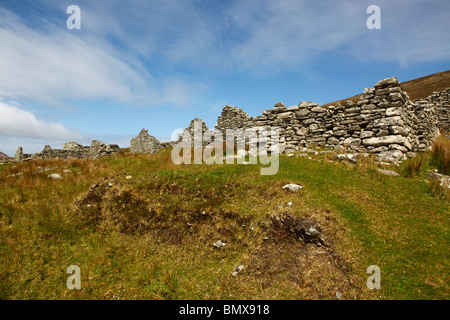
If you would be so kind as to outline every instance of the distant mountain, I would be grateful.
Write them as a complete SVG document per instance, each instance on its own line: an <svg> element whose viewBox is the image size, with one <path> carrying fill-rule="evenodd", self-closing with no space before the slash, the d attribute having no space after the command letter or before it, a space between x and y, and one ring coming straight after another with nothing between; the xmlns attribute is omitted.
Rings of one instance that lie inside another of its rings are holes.
<svg viewBox="0 0 450 320"><path fill-rule="evenodd" d="M0 152L0 159L5 159L10 157L2 152Z"/></svg>
<svg viewBox="0 0 450 320"><path fill-rule="evenodd" d="M450 87L450 70L440 72L401 83L402 88L407 92L412 102L413 101L425 98L432 94L435 91L441 91L449 87ZM353 102L357 102L361 94L355 96L325 104L323 107L335 104L337 102L341 103L341 105L345 105L345 100L352 100Z"/></svg>

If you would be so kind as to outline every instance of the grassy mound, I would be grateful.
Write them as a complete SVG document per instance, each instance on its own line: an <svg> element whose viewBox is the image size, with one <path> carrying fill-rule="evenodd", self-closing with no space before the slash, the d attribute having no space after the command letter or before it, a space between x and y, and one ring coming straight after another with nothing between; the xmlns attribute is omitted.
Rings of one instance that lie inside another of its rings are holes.
<svg viewBox="0 0 450 320"><path fill-rule="evenodd" d="M154 155L122 155L94 160L53 160L4 165L0 166L0 298L7 299L337 299L447 299L449 292L449 270L448 236L449 201L437 195L426 178L427 169L432 169L434 164L429 160L415 175L395 177L380 174L371 159L362 160L356 165L331 161L332 155L320 154L311 158L281 156L279 173L272 176L260 176L260 165L172 165L169 149ZM366 287L367 269L372 264L381 268L381 290L370 290ZM81 290L68 290L66 267L77 264L81 270ZM304 188L296 193L282 188L287 183L301 184ZM63 179L48 179L50 173L59 173ZM220 247L213 245L219 240L226 245ZM402 172L403 167L393 169Z"/></svg>

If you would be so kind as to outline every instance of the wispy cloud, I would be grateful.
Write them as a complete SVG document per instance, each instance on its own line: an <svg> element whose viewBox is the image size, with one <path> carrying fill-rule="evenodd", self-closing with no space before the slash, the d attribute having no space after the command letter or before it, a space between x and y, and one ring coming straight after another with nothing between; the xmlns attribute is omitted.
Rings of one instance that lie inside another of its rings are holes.
<svg viewBox="0 0 450 320"><path fill-rule="evenodd" d="M103 39L97 38L95 34L84 37L47 21L41 21L38 28L31 28L20 17L8 10L0 7L0 92L1 96L18 97L31 97L36 100L53 103L57 103L65 100L103 98L110 99L118 103L123 103L153 105L170 104L176 105L189 100L190 84L178 81L176 88L172 87L174 80L169 77L156 80L150 73L144 64L137 59L135 53L124 55L123 50L115 47Z"/></svg>
<svg viewBox="0 0 450 320"><path fill-rule="evenodd" d="M366 29L367 7L373 2L344 0L323 2L302 0L287 0L275 2L271 0L217 2L161 0L149 1L136 0L131 4L120 1L78 1L82 11L82 29L79 33L66 30L63 25L65 15L64 8L70 1L41 1L44 5L62 14L53 23L46 19L41 20L38 28L31 28L19 17L7 9L0 9L0 95L28 96L45 100L108 98L120 103L143 103L148 105L181 104L191 100L199 91L201 80L193 85L192 79L181 80L179 70L214 76L245 73L256 74L279 73L288 70L301 70L314 63L319 64L324 54L344 54L357 60L393 62L401 64L449 59L450 39L448 16L450 3L445 1L377 1L382 11L382 29L374 31Z"/></svg>

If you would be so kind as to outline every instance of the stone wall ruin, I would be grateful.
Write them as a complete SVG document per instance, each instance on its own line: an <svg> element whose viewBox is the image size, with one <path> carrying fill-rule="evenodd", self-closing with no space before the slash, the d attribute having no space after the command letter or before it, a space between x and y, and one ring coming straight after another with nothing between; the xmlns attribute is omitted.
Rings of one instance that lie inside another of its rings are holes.
<svg viewBox="0 0 450 320"><path fill-rule="evenodd" d="M448 126L448 88L442 93L433 95L423 101L412 102L395 77L381 80L372 88L365 89L356 104L350 100L346 101L345 105L336 104L323 108L318 103L310 102L301 102L296 106L286 107L282 102L276 103L273 109L264 110L261 116L252 118L240 109L234 107L226 106L219 117L216 128L224 134L227 128L234 128L263 130L279 129L281 149L296 150L301 147L310 147L317 146L342 151L346 150L351 152L374 153L380 161L395 162L403 161L410 152L425 151L430 149L432 141L439 133L438 124L442 127ZM431 101L439 101L440 105L438 112Z"/></svg>

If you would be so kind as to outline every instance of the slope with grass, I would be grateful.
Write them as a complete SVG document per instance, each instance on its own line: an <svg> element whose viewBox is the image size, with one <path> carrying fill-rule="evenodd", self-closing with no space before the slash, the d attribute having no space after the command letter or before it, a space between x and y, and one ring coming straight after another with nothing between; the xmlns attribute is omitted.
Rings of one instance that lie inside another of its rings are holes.
<svg viewBox="0 0 450 320"><path fill-rule="evenodd" d="M379 174L370 158L353 165L331 161L332 155L321 154L312 159L281 156L279 173L272 176L260 176L260 165L189 165L175 166L170 160L170 150L165 150L155 155L122 155L94 160L51 160L0 166L0 298L7 299L334 299L338 296L343 299L449 299L449 201L435 193L425 178L427 168L410 177L392 177ZM82 290L68 290L66 268L75 264L81 268ZM368 290L366 268L377 264L381 270L381 290ZM309 239L301 230L301 224L307 222L318 230L323 243ZM289 182L303 185L302 191L294 192L281 188ZM46 176L51 173L60 173L64 179L52 180ZM218 239L226 244L221 249L213 245ZM240 264L245 268L236 275L231 275Z"/></svg>
<svg viewBox="0 0 450 320"><path fill-rule="evenodd" d="M438 92L450 87L450 70L441 72L422 77L404 82L401 83L402 88L407 92L412 102L413 101L426 98L434 92ZM348 99L356 103L360 99L361 94L359 94L354 96L325 104L321 107L325 107L339 103L343 106Z"/></svg>

